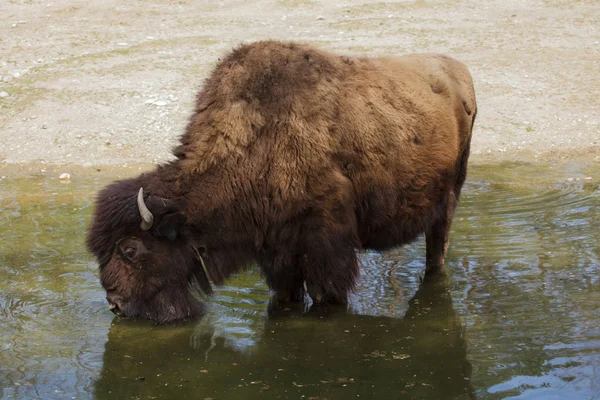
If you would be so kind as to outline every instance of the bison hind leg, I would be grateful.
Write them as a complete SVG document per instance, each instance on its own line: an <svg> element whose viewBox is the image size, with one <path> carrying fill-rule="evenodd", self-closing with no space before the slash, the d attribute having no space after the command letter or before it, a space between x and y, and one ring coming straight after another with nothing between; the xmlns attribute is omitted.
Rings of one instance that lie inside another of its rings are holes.
<svg viewBox="0 0 600 400"><path fill-rule="evenodd" d="M467 141L457 162L457 172L453 188L449 192L440 208L441 211L430 227L425 231L426 241L426 274L430 274L442 270L449 245L449 233L451 226L454 213L460 197L462 187L466 179L469 155L470 153L470 134L469 132ZM473 116L472 122L470 128L471 130L475 116Z"/></svg>
<svg viewBox="0 0 600 400"><path fill-rule="evenodd" d="M466 176L468 154L469 150L467 145L459 162L458 174L453 189L448 193L440 207L440 211L433 223L425 232L426 240L426 274L439 271L444 265L446 255L449 245L449 233L451 226L453 217Z"/></svg>
<svg viewBox="0 0 600 400"><path fill-rule="evenodd" d="M449 245L449 232L451 225L454 211L456 204L456 197L454 192L450 192L441 208L442 211L425 233L426 241L426 274L437 272L441 270L444 264L446 255Z"/></svg>

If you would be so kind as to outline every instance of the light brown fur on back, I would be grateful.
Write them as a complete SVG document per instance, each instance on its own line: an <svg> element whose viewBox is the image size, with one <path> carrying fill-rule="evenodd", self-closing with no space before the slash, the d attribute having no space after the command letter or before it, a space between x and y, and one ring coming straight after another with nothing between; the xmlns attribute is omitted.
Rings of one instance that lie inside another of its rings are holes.
<svg viewBox="0 0 600 400"><path fill-rule="evenodd" d="M333 178L332 185L345 185L344 179L350 180L354 198L362 198L371 193L379 193L364 204L364 208L384 210L386 215L373 215L365 210L364 218L387 219L402 218L402 224L420 220L433 212L440 194L448 191L460 155L470 138L472 121L476 108L470 75L461 63L445 56L422 54L375 59L343 57L294 43L260 42L238 48L219 64L198 97L196 112L191 119L180 149L181 170L200 175L217 164L221 173L239 174L236 181L256 184L261 195L270 194L265 213L287 219L287 211L295 213L301 203L313 198L310 187L312 180ZM236 189L224 190L221 186L215 195L215 207L239 199ZM405 198L398 203L399 193Z"/></svg>

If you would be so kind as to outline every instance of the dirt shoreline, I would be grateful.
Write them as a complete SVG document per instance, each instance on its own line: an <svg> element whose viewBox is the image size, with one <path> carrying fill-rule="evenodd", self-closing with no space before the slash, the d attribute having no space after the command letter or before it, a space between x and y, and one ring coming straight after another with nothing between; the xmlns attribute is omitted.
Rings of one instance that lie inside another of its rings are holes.
<svg viewBox="0 0 600 400"><path fill-rule="evenodd" d="M542 163L569 162L600 162L600 32L600 3L593 0L571 2L564 0L501 0L448 2L417 0L370 2L350 0L343 3L295 0L226 0L199 5L191 1L138 0L123 4L117 0L91 3L81 0L11 0L0 4L0 13L6 17L0 23L0 71L0 176L16 176L53 170L77 174L98 169L120 171L147 169L170 158L170 153L184 129L192 109L195 94L219 58L240 42L267 39L297 40L342 54L371 56L420 52L438 52L450 55L466 63L474 77L479 107L472 145L472 163L511 161Z"/></svg>
<svg viewBox="0 0 600 400"><path fill-rule="evenodd" d="M105 180L111 178L115 180L139 175L140 173L153 170L160 163L127 162L123 164L98 164L89 166L67 163L51 163L27 162L25 163L0 163L0 183L5 179L19 179L35 177L45 177L58 180L62 174L69 174L69 178L63 182L68 183L82 178L86 179L95 177ZM561 166L568 170L575 165L582 166L593 164L600 167L600 147L590 147L565 151L537 154L526 152L514 153L507 157L502 154L472 155L468 165L477 167L509 162L515 164L546 165Z"/></svg>

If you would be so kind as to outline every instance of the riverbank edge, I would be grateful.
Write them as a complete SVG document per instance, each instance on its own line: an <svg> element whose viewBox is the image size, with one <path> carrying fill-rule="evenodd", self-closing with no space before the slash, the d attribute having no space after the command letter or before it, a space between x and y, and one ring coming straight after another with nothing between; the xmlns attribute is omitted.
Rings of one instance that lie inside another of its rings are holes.
<svg viewBox="0 0 600 400"><path fill-rule="evenodd" d="M0 179L18 179L43 176L59 178L63 174L69 174L72 179L76 177L112 177L119 179L135 176L140 173L154 169L159 163L151 163L131 161L122 164L108 163L100 163L90 166L84 166L74 163L55 163L42 161L36 162L11 163L0 161ZM484 165L514 163L519 164L528 164L540 166L549 165L556 167L557 164L600 164L600 145L587 147L558 150L539 154L527 151L523 151L507 153L471 154L469 162L470 165Z"/></svg>

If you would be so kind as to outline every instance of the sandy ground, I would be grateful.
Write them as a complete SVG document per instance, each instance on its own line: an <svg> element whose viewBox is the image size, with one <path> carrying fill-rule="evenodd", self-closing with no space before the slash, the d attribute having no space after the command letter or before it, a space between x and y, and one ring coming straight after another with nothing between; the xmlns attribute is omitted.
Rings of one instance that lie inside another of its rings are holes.
<svg viewBox="0 0 600 400"><path fill-rule="evenodd" d="M12 169L26 165L71 168L146 165L170 159L170 151L185 127L195 94L220 56L241 42L263 39L299 40L341 53L366 55L441 52L462 60L469 66L475 81L479 108L472 148L473 160L544 160L581 158L600 162L600 6L599 0L484 0L367 2L363 1L239 0L209 1L121 0L4 0L0 2L0 130L0 167Z"/></svg>

